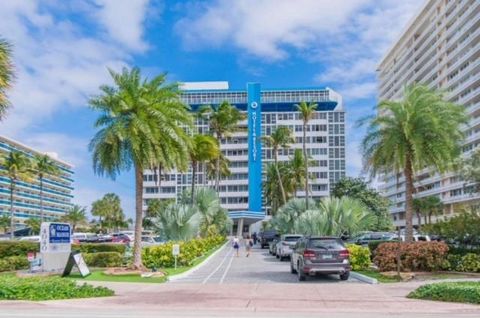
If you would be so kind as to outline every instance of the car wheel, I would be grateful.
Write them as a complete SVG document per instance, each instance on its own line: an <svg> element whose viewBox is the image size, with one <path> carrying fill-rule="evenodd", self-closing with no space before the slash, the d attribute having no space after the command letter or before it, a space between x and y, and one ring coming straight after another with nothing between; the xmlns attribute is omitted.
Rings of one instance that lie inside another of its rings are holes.
<svg viewBox="0 0 480 318"><path fill-rule="evenodd" d="M290 262L290 269L292 274L296 274L297 272L293 266L293 262Z"/></svg>
<svg viewBox="0 0 480 318"><path fill-rule="evenodd" d="M280 257L277 252L276 257L278 260Z"/></svg>
<svg viewBox="0 0 480 318"><path fill-rule="evenodd" d="M349 272L348 271L342 274L340 274L340 279L343 280L348 280L349 276Z"/></svg>
<svg viewBox="0 0 480 318"><path fill-rule="evenodd" d="M304 281L306 280L306 276L303 272L302 268L301 267L299 263L297 266L297 268L298 280L300 281Z"/></svg>

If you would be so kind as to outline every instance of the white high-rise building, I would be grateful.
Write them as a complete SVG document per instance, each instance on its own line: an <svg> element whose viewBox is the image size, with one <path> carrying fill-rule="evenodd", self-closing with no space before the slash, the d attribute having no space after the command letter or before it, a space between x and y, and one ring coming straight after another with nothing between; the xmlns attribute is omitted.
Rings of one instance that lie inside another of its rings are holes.
<svg viewBox="0 0 480 318"><path fill-rule="evenodd" d="M383 58L378 66L379 100L398 100L402 98L403 86L415 83L422 83L447 92L447 97L450 101L463 105L471 118L468 126L464 127L466 139L463 145L463 155L467 156L480 144L480 4L480 0L427 0L420 11L408 25L400 37ZM444 215L438 217L450 216L454 213L456 205L479 199L479 197L469 193L467 184L452 172L441 176L427 169L417 174L415 185L417 192L414 197L438 196L445 205ZM391 211L395 225L405 226L405 188L403 175L386 175L382 188L383 194L392 201ZM418 222L414 216L414 225Z"/></svg>
<svg viewBox="0 0 480 318"><path fill-rule="evenodd" d="M295 141L290 148L279 150L279 161L288 161L292 156L295 149L302 149L303 135L302 119L295 105L303 101L316 103L318 107L313 119L308 123L306 135L307 151L312 160L309 171L311 175L311 196L316 200L328 195L332 185L345 175L345 115L341 95L328 88L261 89L259 83L248 83L246 89L231 90L226 82L183 83L182 100L194 110L203 105L219 105L226 100L246 114L247 119L239 123L241 130L230 137L220 140L221 150L230 162L231 175L221 180L219 192L222 206L228 210L230 216L235 222L240 221L246 227L242 230L247 231L247 226L263 219L269 210L262 195L262 183L265 178L266 163L273 161L273 151L264 144L261 136L270 135L278 126L288 126L293 133ZM155 180L155 172L147 170L144 173L144 211L147 207L148 200L155 198L176 200L183 191L190 188L192 178L191 167L187 173L180 173L173 171L162 173L160 185ZM196 181L197 186L213 185L213 181L206 178L204 166L199 163ZM209 134L209 126L207 121L196 119L196 126L200 134ZM302 190L297 192L297 197L304 197L306 193Z"/></svg>

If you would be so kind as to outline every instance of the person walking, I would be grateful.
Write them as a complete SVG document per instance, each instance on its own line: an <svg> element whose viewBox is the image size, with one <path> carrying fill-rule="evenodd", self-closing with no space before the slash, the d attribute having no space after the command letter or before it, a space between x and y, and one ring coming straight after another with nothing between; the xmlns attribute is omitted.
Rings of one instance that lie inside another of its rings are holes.
<svg viewBox="0 0 480 318"><path fill-rule="evenodd" d="M252 236L254 246L255 245L257 244L257 234L255 231Z"/></svg>
<svg viewBox="0 0 480 318"><path fill-rule="evenodd" d="M240 245L239 244L239 240L237 236L235 236L233 240L233 248L235 249L236 257L240 256L239 255L239 249Z"/></svg>
<svg viewBox="0 0 480 318"><path fill-rule="evenodd" d="M246 257L249 257L251 250L253 246L253 242L251 238L249 237L251 236L247 236L246 240L245 241Z"/></svg>

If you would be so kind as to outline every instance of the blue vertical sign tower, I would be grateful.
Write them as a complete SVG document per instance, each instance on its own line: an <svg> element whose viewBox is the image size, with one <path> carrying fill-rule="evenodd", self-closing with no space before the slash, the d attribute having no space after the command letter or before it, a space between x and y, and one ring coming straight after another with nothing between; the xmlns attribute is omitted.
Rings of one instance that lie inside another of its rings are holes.
<svg viewBox="0 0 480 318"><path fill-rule="evenodd" d="M248 160L249 168L248 172L249 190L249 213L254 214L259 214L259 216L263 217L262 206L262 169L261 128L261 88L259 83L247 83L248 109Z"/></svg>

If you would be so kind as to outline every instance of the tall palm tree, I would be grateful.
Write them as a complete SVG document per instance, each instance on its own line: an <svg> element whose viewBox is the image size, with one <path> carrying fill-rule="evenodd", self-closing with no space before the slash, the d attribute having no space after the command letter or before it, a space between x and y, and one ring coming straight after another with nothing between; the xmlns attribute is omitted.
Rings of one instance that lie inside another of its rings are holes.
<svg viewBox="0 0 480 318"><path fill-rule="evenodd" d="M299 112L303 122L303 155L305 159L304 165L305 171L305 189L306 207L308 211L309 205L309 185L308 162L308 156L306 148L306 134L308 122L312 119L314 115L318 105L314 103L307 103L303 101L299 104L296 105L296 107Z"/></svg>
<svg viewBox="0 0 480 318"><path fill-rule="evenodd" d="M468 121L463 107L447 101L442 93L418 84L405 88L402 101L381 101L377 108L378 116L370 119L368 124L367 133L362 142L364 161L367 169L374 176L380 173L404 173L405 181L406 241L412 241L413 235L412 219L413 215L413 207L414 177L415 173L430 166L441 174L450 169L460 152L460 143L464 136L460 126Z"/></svg>
<svg viewBox="0 0 480 318"><path fill-rule="evenodd" d="M206 161L215 160L219 157L220 153L219 145L217 140L211 136L196 134L192 139L192 146L190 150L190 158L192 169L191 196L190 204L194 204L195 192L196 175L197 169L197 165Z"/></svg>
<svg viewBox="0 0 480 318"><path fill-rule="evenodd" d="M27 225L30 229L29 234L32 235L38 235L40 232L41 224L41 220L37 218L30 218L25 221L25 225Z"/></svg>
<svg viewBox="0 0 480 318"><path fill-rule="evenodd" d="M61 219L63 221L71 224L72 226L72 232L75 232L76 226L82 224L86 223L87 219L86 214L86 208L79 205L73 205L66 213Z"/></svg>
<svg viewBox="0 0 480 318"><path fill-rule="evenodd" d="M101 95L90 99L89 103L94 110L98 111L100 115L94 126L99 129L90 143L90 149L93 153L93 166L96 173L102 175L106 174L114 179L120 172L128 170L133 166L135 178L135 200L136 208L135 213L134 268L143 268L141 256L141 237L143 214L143 170L150 169L163 165L175 166L179 169L185 169L188 163L188 150L190 146L190 140L185 128L192 128L192 118L187 107L181 102L178 84L167 84L165 73L150 80L142 79L139 68L125 69L120 73L109 70L115 86L100 86Z"/></svg>
<svg viewBox="0 0 480 318"><path fill-rule="evenodd" d="M305 162L302 150L298 149L295 149L293 157L289 160L289 170L290 178L294 181L290 183L293 187L291 190L295 197L297 196L297 192L298 188L302 186L305 182Z"/></svg>
<svg viewBox="0 0 480 318"><path fill-rule="evenodd" d="M205 165L206 175L207 180L216 180L217 172L217 168L218 162L219 160L220 174L220 178L224 178L229 176L231 175L231 171L229 167L230 163L230 162L226 156L220 151L220 154L218 158L211 160L207 161ZM208 181L207 184L208 186Z"/></svg>
<svg viewBox="0 0 480 318"><path fill-rule="evenodd" d="M264 140L267 146L272 148L273 154L277 177L278 182L280 187L282 198L282 204L286 204L287 200L285 191L279 169L278 168L278 152L280 148L284 149L289 147L290 144L294 141L293 139L291 130L285 126L279 126L271 135L267 135L263 137Z"/></svg>
<svg viewBox="0 0 480 318"><path fill-rule="evenodd" d="M441 214L443 211L444 206L442 201L441 200L438 196L429 196L425 198L426 202L428 220L428 224L431 224L431 220L432 216Z"/></svg>
<svg viewBox="0 0 480 318"><path fill-rule="evenodd" d="M4 118L6 112L10 104L7 97L6 92L10 87L13 79L13 64L11 58L12 51L11 50L11 45L7 41L0 37L0 121Z"/></svg>
<svg viewBox="0 0 480 318"><path fill-rule="evenodd" d="M61 170L57 167L52 159L47 155L35 155L33 161L33 171L37 176L39 181L40 191L40 203L41 215L40 219L43 223L44 219L43 195L44 179L45 177L58 176L61 174Z"/></svg>
<svg viewBox="0 0 480 318"><path fill-rule="evenodd" d="M10 182L10 230L11 238L14 238L15 225L14 208L14 195L16 188L16 184L18 180L29 180L31 176L30 172L31 166L31 161L24 153L17 151L11 151L6 157L2 158L1 165L4 170L9 178Z"/></svg>
<svg viewBox="0 0 480 318"><path fill-rule="evenodd" d="M214 135L220 144L222 138L230 136L234 132L239 130L238 123L245 118L245 115L240 112L235 106L231 105L228 101L223 101L220 105L216 106L206 105L201 107L198 112L199 117L209 122L210 133ZM216 160L215 191L219 191L219 187L221 172L221 159L219 156Z"/></svg>

